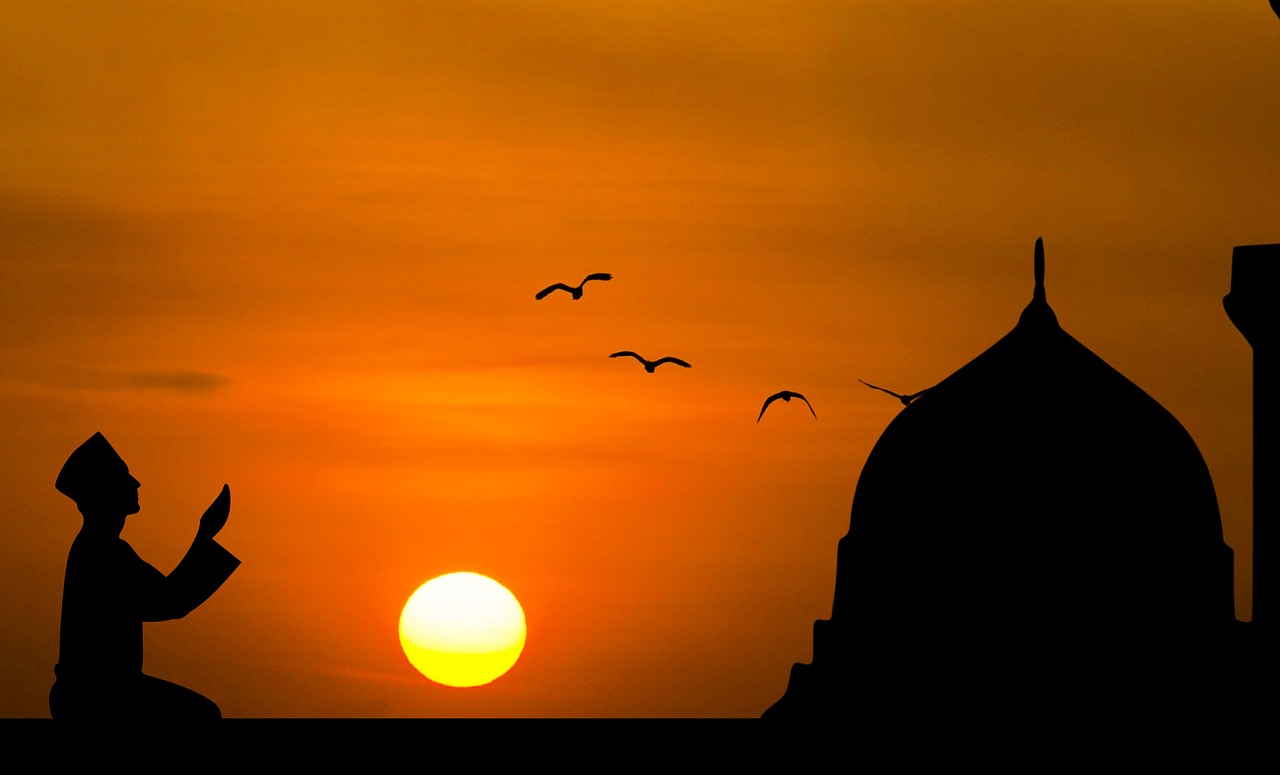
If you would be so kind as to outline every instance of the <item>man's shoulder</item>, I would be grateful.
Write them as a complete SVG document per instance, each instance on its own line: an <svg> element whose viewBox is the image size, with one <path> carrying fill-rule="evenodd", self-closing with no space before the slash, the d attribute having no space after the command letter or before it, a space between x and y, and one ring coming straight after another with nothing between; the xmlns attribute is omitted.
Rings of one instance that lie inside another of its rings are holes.
<svg viewBox="0 0 1280 775"><path fill-rule="evenodd" d="M68 565L92 564L99 565L116 565L147 564L122 537L97 534L81 531L73 541L68 556Z"/></svg>

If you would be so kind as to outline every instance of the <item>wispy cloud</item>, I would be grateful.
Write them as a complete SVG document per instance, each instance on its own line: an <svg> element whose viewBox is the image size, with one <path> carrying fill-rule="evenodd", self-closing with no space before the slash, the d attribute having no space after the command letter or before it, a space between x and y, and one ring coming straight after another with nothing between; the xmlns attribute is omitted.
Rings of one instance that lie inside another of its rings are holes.
<svg viewBox="0 0 1280 775"><path fill-rule="evenodd" d="M171 371L110 372L91 369L65 367L25 374L17 371L0 377L0 383L77 391L163 391L192 395L207 395L223 389L231 383L229 378L216 374L191 371Z"/></svg>
<svg viewBox="0 0 1280 775"><path fill-rule="evenodd" d="M193 394L204 394L211 393L224 387L230 383L228 379L220 375L198 372L138 372L124 375L122 387L140 390L159 390Z"/></svg>

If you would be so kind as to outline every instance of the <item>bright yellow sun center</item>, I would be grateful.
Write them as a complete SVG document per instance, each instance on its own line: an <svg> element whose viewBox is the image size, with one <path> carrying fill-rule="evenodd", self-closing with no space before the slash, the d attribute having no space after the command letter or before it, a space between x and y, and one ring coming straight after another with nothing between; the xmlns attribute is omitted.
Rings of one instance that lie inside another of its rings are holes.
<svg viewBox="0 0 1280 775"><path fill-rule="evenodd" d="M409 598L400 616L399 630L402 647L410 663L431 681L454 687L469 687L487 684L507 672L516 662L525 644L526 626L523 610L513 594L499 583L485 576L467 571L440 576L424 584Z"/></svg>

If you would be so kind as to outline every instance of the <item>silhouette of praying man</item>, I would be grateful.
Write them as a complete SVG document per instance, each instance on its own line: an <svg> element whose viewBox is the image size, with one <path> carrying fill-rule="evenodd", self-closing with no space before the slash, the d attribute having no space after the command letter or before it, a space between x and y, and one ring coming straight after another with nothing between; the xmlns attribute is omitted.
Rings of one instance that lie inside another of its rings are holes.
<svg viewBox="0 0 1280 775"><path fill-rule="evenodd" d="M49 701L53 718L163 718L221 718L221 712L214 702L190 689L143 674L143 622L181 618L207 600L241 563L213 539L229 516L230 492L226 485L201 518L195 539L178 566L167 577L142 559L120 536L127 516L139 512L138 481L102 434L96 433L70 455L56 479L55 489L74 500L85 520L68 553L61 614L60 653Z"/></svg>

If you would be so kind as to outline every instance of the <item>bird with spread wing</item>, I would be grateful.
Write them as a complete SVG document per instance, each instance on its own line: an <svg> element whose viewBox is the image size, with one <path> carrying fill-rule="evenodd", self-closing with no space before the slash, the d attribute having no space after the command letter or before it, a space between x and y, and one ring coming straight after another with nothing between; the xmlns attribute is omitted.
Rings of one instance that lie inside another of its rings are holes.
<svg viewBox="0 0 1280 775"><path fill-rule="evenodd" d="M787 390L783 390L768 397L765 401L756 422L759 422L765 412L773 402L780 399L789 403L792 398L796 398L804 402L816 420L816 413L808 400L802 394Z"/></svg>
<svg viewBox="0 0 1280 775"><path fill-rule="evenodd" d="M609 358L626 357L633 357L643 364L645 369L649 373L654 373L657 367L665 363L670 363L687 368L691 368L691 364L678 358L667 356L654 361L647 360L633 351L620 351L611 354Z"/></svg>
<svg viewBox="0 0 1280 775"><path fill-rule="evenodd" d="M927 388L912 394L907 395L899 394L881 387L876 386L859 379L861 383L869 387L889 394L899 399L904 406L909 406L915 400L932 388Z"/></svg>
<svg viewBox="0 0 1280 775"><path fill-rule="evenodd" d="M580 300L583 294L583 288L586 283L593 280L606 281L612 280L612 274L608 273L594 273L587 276L578 286L574 287L569 286L563 283L557 283L546 288L538 292L535 296L535 300L541 300L550 294L555 291L560 290L570 293L573 300Z"/></svg>

